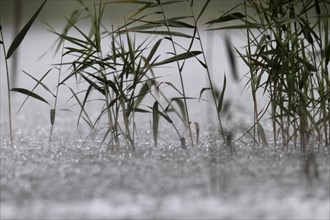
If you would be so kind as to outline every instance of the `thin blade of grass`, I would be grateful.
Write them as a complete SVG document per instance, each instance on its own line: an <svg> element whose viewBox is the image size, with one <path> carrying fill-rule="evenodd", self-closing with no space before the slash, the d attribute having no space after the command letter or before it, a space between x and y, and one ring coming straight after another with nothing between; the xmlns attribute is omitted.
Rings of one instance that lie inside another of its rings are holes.
<svg viewBox="0 0 330 220"><path fill-rule="evenodd" d="M186 138L182 137L180 139L181 144L181 148L186 149L187 149L185 141L185 139Z"/></svg>
<svg viewBox="0 0 330 220"><path fill-rule="evenodd" d="M82 103L80 112L77 120L77 124L79 125L80 118L82 117L82 114L85 108L89 95L93 87L92 85L89 85L88 89L86 91L84 99Z"/></svg>
<svg viewBox="0 0 330 220"><path fill-rule="evenodd" d="M226 49L229 59L232 72L233 79L237 82L239 81L239 78L237 70L237 66L234 54L232 48L232 44L230 39L227 34L226 36L225 34L225 45Z"/></svg>
<svg viewBox="0 0 330 220"><path fill-rule="evenodd" d="M220 96L218 103L217 109L218 113L220 113L223 105L224 96L226 87L226 75L224 75L224 79L223 86Z"/></svg>
<svg viewBox="0 0 330 220"><path fill-rule="evenodd" d="M330 58L330 43L329 43L326 48L325 53L325 61L326 67L328 65Z"/></svg>
<svg viewBox="0 0 330 220"><path fill-rule="evenodd" d="M170 36L174 37L172 36L187 38L193 38L190 35L182 33L183 32L167 31L147 31L149 30L142 31L138 30L134 30L134 32L139 33L146 34L150 34L164 36Z"/></svg>
<svg viewBox="0 0 330 220"><path fill-rule="evenodd" d="M200 90L199 101L200 101L202 96L205 91L211 90L211 88L207 87L209 88L202 88L201 92Z"/></svg>
<svg viewBox="0 0 330 220"><path fill-rule="evenodd" d="M52 127L54 125L55 121L55 113L56 113L55 109L50 109L50 120Z"/></svg>
<svg viewBox="0 0 330 220"><path fill-rule="evenodd" d="M55 98L56 97L54 93L42 82L42 80L51 70L50 68L40 80L37 79L27 72L23 70L23 72L35 81L36 81L37 85L36 83L35 88L40 84L41 86Z"/></svg>
<svg viewBox="0 0 330 220"><path fill-rule="evenodd" d="M218 18L207 22L206 24L211 24L220 23L224 22L231 21L235 20L240 19L240 20L246 17L246 16L241 13L237 12L235 13L234 13L227 15L221 16Z"/></svg>
<svg viewBox="0 0 330 220"><path fill-rule="evenodd" d="M84 117L82 117L89 126L89 127L93 129L94 127L92 122L89 116L85 110L85 109L77 96L77 95L71 87L68 87L71 92L73 96L77 102L81 109L83 109L84 115L85 113L86 118ZM78 124L77 125L78 127Z"/></svg>
<svg viewBox="0 0 330 220"><path fill-rule="evenodd" d="M196 56L202 53L201 51L189 51L191 52L186 52L172 57L162 61L154 64L154 66L157 66L166 64L179 61L181 60L185 60Z"/></svg>
<svg viewBox="0 0 330 220"><path fill-rule="evenodd" d="M157 147L158 143L157 145L158 134L159 118L158 102L156 101L153 106L152 110L153 120L153 135L155 147Z"/></svg>
<svg viewBox="0 0 330 220"><path fill-rule="evenodd" d="M203 14L211 0L207 0L204 5L197 18L196 19L196 23L198 21Z"/></svg>
<svg viewBox="0 0 330 220"><path fill-rule="evenodd" d="M36 99L43 102L47 103L49 106L49 104L45 99L33 92L23 88L14 88L10 90L16 92L17 92L28 96Z"/></svg>
<svg viewBox="0 0 330 220"><path fill-rule="evenodd" d="M199 143L199 139L200 129L199 123L195 122L194 122L196 133L196 143L198 144Z"/></svg>
<svg viewBox="0 0 330 220"><path fill-rule="evenodd" d="M134 100L134 107L137 108L139 106L143 99L145 97L149 90L149 87L147 83L144 83L138 94L138 96L134 98L135 102Z"/></svg>
<svg viewBox="0 0 330 220"><path fill-rule="evenodd" d="M41 78L40 80L36 80L37 82L37 84L33 87L31 91L33 92L38 86L42 81L48 74L53 69L49 69ZM22 103L19 108L17 112L19 113L28 99L30 97L28 96L27 96ZM52 95L56 98L54 94L51 92ZM27 74L27 72L23 71L23 72ZM45 87L47 88L49 87L45 86L44 89ZM34 77L33 78L34 80Z"/></svg>
<svg viewBox="0 0 330 220"><path fill-rule="evenodd" d="M86 82L90 83L89 84L103 95L105 96L105 91L95 83L87 77L85 75L81 74L79 75L82 76Z"/></svg>
<svg viewBox="0 0 330 220"><path fill-rule="evenodd" d="M28 22L18 34L15 38L11 45L10 46L7 53L6 58L8 60L15 51L21 43L35 20L39 14L43 7L47 1L48 0L44 0L44 1L39 8L35 13L30 19Z"/></svg>
<svg viewBox="0 0 330 220"><path fill-rule="evenodd" d="M268 144L264 129L263 128L261 124L259 123L257 123L257 126L258 132L261 138L263 145L264 146L268 147Z"/></svg>

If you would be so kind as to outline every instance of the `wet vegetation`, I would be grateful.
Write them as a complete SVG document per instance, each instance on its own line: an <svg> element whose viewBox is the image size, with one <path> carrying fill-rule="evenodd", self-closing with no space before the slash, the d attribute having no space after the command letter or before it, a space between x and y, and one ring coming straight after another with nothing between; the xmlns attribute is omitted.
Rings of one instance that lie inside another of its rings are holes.
<svg viewBox="0 0 330 220"><path fill-rule="evenodd" d="M116 1L96 1L92 6L80 0L81 9L74 10L61 33L49 26L51 32L58 36L56 52L63 55L55 70L59 72L55 93L50 88L55 85L45 85L43 80L52 70L47 71L40 80L27 73L37 83L33 89L17 88L10 88L8 68L6 64L8 90L10 139L12 144L11 106L10 91L18 92L51 105L50 118L52 129L55 124L58 96L64 86L72 92L67 101L74 101L79 108L77 126L83 122L88 124L92 134L102 134L102 143L106 144L112 153L124 145L134 152L136 143L135 136L137 130L136 115L150 115L154 145L157 146L159 134L159 121L164 119L176 133L183 149L199 143L199 124L190 120L190 108L187 101L199 103L207 92L212 96L208 103L215 110L210 117L217 119L219 138L231 149L236 141L232 139L233 132L223 127L222 117L228 109L225 102L227 82L225 74L221 87L217 86L212 79L200 33L200 26L206 26L209 32L228 29L242 29L246 36L247 42L244 48L233 48L229 38L226 38L226 50L229 57L232 77L240 81L235 58L238 54L250 70L244 75L248 80L246 86L251 92L254 109L254 124L238 138L251 137L254 143L268 146L270 141L276 146L281 145L287 150L290 146L299 147L306 156L310 145L314 149L329 145L330 135L330 118L329 114L330 100L329 90L330 86L328 62L330 57L328 0L290 1L244 1L216 19L201 23L200 21L207 12L210 0L205 1L199 9L194 8L194 1L183 0L177 1L138 1L120 0ZM186 92L187 81L183 74L190 59L202 66L207 74L208 86L200 89L200 97L187 97ZM125 18L124 25L111 27L104 25L103 15L105 10L115 4L138 6L133 14ZM44 2L17 36L7 52L2 34L1 42L6 62L16 50L46 2ZM164 76L157 75L157 70L170 64L174 64L181 83L177 87ZM166 7L180 4L189 9L188 15L168 16ZM261 120L268 116L272 124L272 138L266 135ZM43 87L54 99L47 100L34 92L37 87ZM264 106L258 102L258 94L266 96L269 102ZM88 107L96 104L100 107L97 115L88 111ZM169 96L166 91L170 87L177 95ZM89 23L89 31L85 30L81 22ZM178 39L185 39L186 44L180 44ZM143 41L137 40L137 36L143 36ZM162 46L166 48L166 52L159 50Z"/></svg>
<svg viewBox="0 0 330 220"><path fill-rule="evenodd" d="M32 88L11 87L8 63L48 1L44 0L7 49L1 26L0 31L4 65L7 89L9 137L1 140L0 169L2 216L56 218L106 218L110 216L121 218L221 218L290 218L328 218L329 208L330 87L329 68L330 51L329 32L329 0L243 0L230 10L220 13L216 19L206 16L213 0L101 0L89 1L77 0L79 7L68 16L60 32L49 23L48 30L57 37L54 48L60 59L39 78L25 71L21 72L36 83ZM244 47L233 47L229 35L224 37L224 51L228 57L230 70L216 81L202 39L202 30L214 33L228 30L239 30L246 41ZM44 128L35 126L35 120L17 119L31 128L28 132L14 129L18 138L13 140L11 92L26 96L20 107L19 112L29 98L49 106L50 126L49 137ZM251 94L253 107L252 122L246 129L229 126L235 111L231 104L230 85L241 82L246 83L243 91ZM188 74L191 63L199 65L208 84L198 89L198 97L187 95L190 79ZM115 5L136 8L125 15L123 24L109 24L105 16L107 9ZM61 111L72 113L78 118L75 125L70 118L72 128L88 127L89 135L69 137L69 128L58 118ZM213 130L204 131L191 112L202 103L206 103ZM185 13L174 15L168 11L174 7L183 7ZM238 60L247 66L247 73L239 73ZM67 109L59 104L64 93ZM53 137L56 126L60 127L57 138ZM159 69L169 69L167 74L159 73ZM178 82L173 82L173 75L177 76Z"/></svg>

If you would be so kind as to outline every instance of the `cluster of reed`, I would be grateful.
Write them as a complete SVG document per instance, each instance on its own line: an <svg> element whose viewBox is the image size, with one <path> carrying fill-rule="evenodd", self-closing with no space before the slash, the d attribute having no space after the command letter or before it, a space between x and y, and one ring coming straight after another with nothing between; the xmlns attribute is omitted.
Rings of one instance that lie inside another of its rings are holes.
<svg viewBox="0 0 330 220"><path fill-rule="evenodd" d="M206 70L209 86L200 90L200 97L205 92L210 92L212 99L209 103L215 111L220 135L224 140L229 140L221 121L226 85L226 77L224 77L222 89L217 89L211 77L199 29L200 20L207 10L211 0L206 0L199 9L194 8L194 0L119 0L115 1L96 1L92 7L87 6L83 1L79 1L82 7L76 11L68 18L63 32L51 31L59 37L57 51L62 51L62 58L70 57L69 62L60 61L59 66L59 76L54 96L55 102L50 111L52 127L55 121L57 97L60 87L66 86L72 93L71 99L75 100L79 107L78 121L83 120L95 131L104 130L103 142L107 142L110 150L114 150L120 146L120 137L124 138L127 146L134 151L136 126L135 121L135 114L151 114L153 138L157 147L159 120L164 119L171 125L178 135L182 147L186 149L186 140L173 117L179 118L186 127L191 145L198 142L199 130L198 123L191 123L187 100L200 99L186 96L186 83L183 74L188 59L193 59ZM247 85L250 89L253 98L255 123L247 133L253 130L254 141L268 144L260 121L263 116L270 115L273 127L274 144L280 140L284 147L288 147L290 143L299 144L304 151L309 143L329 143L330 137L329 120L330 97L329 92L330 84L328 67L330 52L328 21L329 19L328 0L277 0L253 1L243 2L218 18L207 22L210 31L239 28L246 32L247 44L244 52L238 49L236 51L249 68ZM127 19L124 25L110 29L102 23L104 11L113 4L133 4L138 6L134 14ZM180 86L176 86L155 74L154 69L171 63L175 64L180 81ZM44 5L45 1L15 40L8 52L3 48L7 60L18 45L34 20ZM189 15L172 17L167 14L165 7L172 5L183 4L190 9ZM11 89L47 103L46 100L32 91L38 86L42 86L51 92L41 81L50 72L47 72L42 79L38 80L35 88L31 90L17 88ZM235 60L228 40L226 45L234 76L238 77ZM93 119L87 109L87 105L92 105L96 102L102 105L96 118ZM261 108L256 95L260 92L269 97L269 103ZM89 20L90 28L88 33L79 27L80 20ZM163 89L164 85L171 88L176 92L176 96L170 98ZM162 44L168 44L167 59L163 57L159 49ZM180 45L176 39L186 39L188 46ZM135 35L146 36L141 43L136 40ZM152 100L151 104L143 103L146 97ZM75 31L80 36L70 35L70 31ZM97 98L93 98L92 93L98 93ZM71 81L80 87L72 86ZM192 124L196 124L193 132ZM234 21L235 25L229 22Z"/></svg>
<svg viewBox="0 0 330 220"><path fill-rule="evenodd" d="M329 1L315 0L285 0L277 1L269 0L267 1L245 1L241 6L245 12L245 16L236 16L246 28L247 44L244 52L238 51L239 55L249 68L248 78L253 100L255 112L255 121L257 125L265 113L269 113L272 123L274 144L281 143L286 150L291 142L295 146L299 145L304 152L308 145L319 145L323 143L329 146L330 134L330 117L329 113L330 105L329 59L330 55L329 30ZM267 105L260 107L256 95L259 91L268 96L269 101Z"/></svg>

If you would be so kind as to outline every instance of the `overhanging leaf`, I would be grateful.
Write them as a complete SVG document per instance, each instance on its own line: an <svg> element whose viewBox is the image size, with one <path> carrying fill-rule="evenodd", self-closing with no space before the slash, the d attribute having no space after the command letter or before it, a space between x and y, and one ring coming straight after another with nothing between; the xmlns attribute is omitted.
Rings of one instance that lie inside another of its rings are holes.
<svg viewBox="0 0 330 220"><path fill-rule="evenodd" d="M41 101L46 103L49 104L45 99L35 93L32 92L26 89L22 88L15 88L11 89L11 91L18 92L23 94L34 98Z"/></svg>
<svg viewBox="0 0 330 220"><path fill-rule="evenodd" d="M234 20L245 18L246 16L240 13L236 12L237 13L228 14L230 15L221 16L218 18L210 21L205 24L208 24L220 23Z"/></svg>
<svg viewBox="0 0 330 220"><path fill-rule="evenodd" d="M7 58L8 60L15 51L21 43L23 40L26 34L29 30L35 20L39 14L45 4L47 0L44 0L44 1L37 11L35 13L30 19L28 22L18 34L15 38L11 45L10 46L6 56L6 60Z"/></svg>
<svg viewBox="0 0 330 220"><path fill-rule="evenodd" d="M162 61L154 64L155 66L160 65L162 65L177 61L181 60L185 60L190 58L193 57L194 57L202 53L201 51L189 51L191 52L186 52L172 57Z"/></svg>
<svg viewBox="0 0 330 220"><path fill-rule="evenodd" d="M220 96L217 108L218 113L220 113L222 108L224 97L226 86L226 76L224 76L224 81L222 90Z"/></svg>

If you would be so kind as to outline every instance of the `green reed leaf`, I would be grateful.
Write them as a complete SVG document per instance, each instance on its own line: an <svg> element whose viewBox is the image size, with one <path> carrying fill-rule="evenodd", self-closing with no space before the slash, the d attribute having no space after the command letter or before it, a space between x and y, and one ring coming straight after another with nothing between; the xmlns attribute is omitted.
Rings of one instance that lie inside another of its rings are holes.
<svg viewBox="0 0 330 220"><path fill-rule="evenodd" d="M196 56L202 53L202 51L189 51L191 52L186 52L172 57L162 61L154 64L154 66L157 66L166 64L174 62L181 60L185 60Z"/></svg>
<svg viewBox="0 0 330 220"><path fill-rule="evenodd" d="M36 78L24 71L23 72L29 76L34 80L37 82L35 86L29 91L33 92L38 86L38 85L42 85L44 88L45 89L52 94L53 97L56 98L55 94L53 94L47 86L43 83L42 82L44 78L49 74L47 73L50 73L52 69L50 69L40 78L42 79L38 80ZM28 99L30 97L28 96L27 96L22 103L19 108L17 112L19 113Z"/></svg>
<svg viewBox="0 0 330 220"><path fill-rule="evenodd" d="M55 109L50 109L50 119L51 125L54 125L55 121L55 113L56 113Z"/></svg>
<svg viewBox="0 0 330 220"><path fill-rule="evenodd" d="M239 81L239 78L237 70L237 66L234 54L232 48L232 44L228 36L226 34L225 36L225 45L226 49L229 59L230 63L229 61L231 67L233 79L237 82Z"/></svg>
<svg viewBox="0 0 330 220"><path fill-rule="evenodd" d="M263 145L264 146L266 146L267 148L268 144L267 139L265 133L265 132L261 124L259 123L257 123L257 126L258 132L261 138Z"/></svg>
<svg viewBox="0 0 330 220"><path fill-rule="evenodd" d="M38 79L37 79L27 72L23 70L22 71L31 78L35 81L36 81L37 84L36 84L34 89L33 90L39 85L40 85L55 98L56 98L55 94L45 85L42 81L47 74L48 76L48 74L51 70L50 68L39 81Z"/></svg>
<svg viewBox="0 0 330 220"><path fill-rule="evenodd" d="M150 111L144 109L138 108L133 108L132 110L133 112L146 113L150 113Z"/></svg>
<svg viewBox="0 0 330 220"><path fill-rule="evenodd" d="M196 134L196 142L198 145L199 141L200 127L198 122L194 122Z"/></svg>
<svg viewBox="0 0 330 220"><path fill-rule="evenodd" d="M328 65L330 58L330 43L329 43L326 48L325 53L325 64Z"/></svg>
<svg viewBox="0 0 330 220"><path fill-rule="evenodd" d="M259 24L249 23L248 24L236 25L222 27L216 28L208 29L208 31L223 30L232 29L257 29L262 27Z"/></svg>
<svg viewBox="0 0 330 220"><path fill-rule="evenodd" d="M16 92L17 92L28 96L34 98L38 100L46 103L49 104L45 99L33 92L23 88L14 88L10 90Z"/></svg>
<svg viewBox="0 0 330 220"><path fill-rule="evenodd" d="M220 23L224 22L231 21L244 18L247 17L241 13L235 12L237 13L233 13L228 15L221 16L218 18L207 22L206 24L211 24Z"/></svg>
<svg viewBox="0 0 330 220"><path fill-rule="evenodd" d="M154 45L151 50L146 60L146 64L149 64L152 58L155 54L159 47L163 39L159 39Z"/></svg>
<svg viewBox="0 0 330 220"><path fill-rule="evenodd" d="M315 4L316 13L319 15L320 15L321 11L320 9L319 0L314 0Z"/></svg>
<svg viewBox="0 0 330 220"><path fill-rule="evenodd" d="M136 30L132 30L137 33L148 34L164 36L169 36L174 37L172 36L187 38L192 38L191 35L185 34L181 32L169 31L150 31L146 30L144 31Z"/></svg>
<svg viewBox="0 0 330 220"><path fill-rule="evenodd" d="M143 99L145 97L149 90L149 87L147 83L144 83L138 94L137 98L136 96L135 99L134 106L135 108L139 106Z"/></svg>
<svg viewBox="0 0 330 220"><path fill-rule="evenodd" d="M21 43L35 20L39 14L43 7L47 1L48 0L44 0L44 1L37 11L35 13L30 19L28 22L18 34L15 38L11 45L10 46L7 53L6 58L8 60L15 51Z"/></svg>
<svg viewBox="0 0 330 220"><path fill-rule="evenodd" d="M211 0L207 0L204 5L202 9L196 19L197 22L203 14Z"/></svg>
<svg viewBox="0 0 330 220"><path fill-rule="evenodd" d="M79 115L78 114L77 124L79 124L80 119L82 116L82 112L83 114L88 98L90 93L93 87L92 85L89 85L85 93L85 96L83 102L82 102Z"/></svg>
<svg viewBox="0 0 330 220"><path fill-rule="evenodd" d="M211 90L211 88L207 87L209 88L202 88L201 92L200 90L199 101L200 101L202 96L205 91Z"/></svg>
<svg viewBox="0 0 330 220"><path fill-rule="evenodd" d="M158 102L156 101L153 106L152 110L153 120L153 135L155 147L157 147L158 131L159 121L159 117Z"/></svg>
<svg viewBox="0 0 330 220"><path fill-rule="evenodd" d="M222 89L218 103L217 109L218 113L220 113L223 105L224 96L226 87L226 75L224 75L224 80Z"/></svg>
<svg viewBox="0 0 330 220"><path fill-rule="evenodd" d="M181 148L186 149L187 147L186 146L185 139L186 138L182 137L180 139L181 144Z"/></svg>
<svg viewBox="0 0 330 220"><path fill-rule="evenodd" d="M104 89L99 86L87 77L85 75L81 74L79 75L82 76L86 82L90 84L91 86L97 90L103 95L105 96L105 92Z"/></svg>

